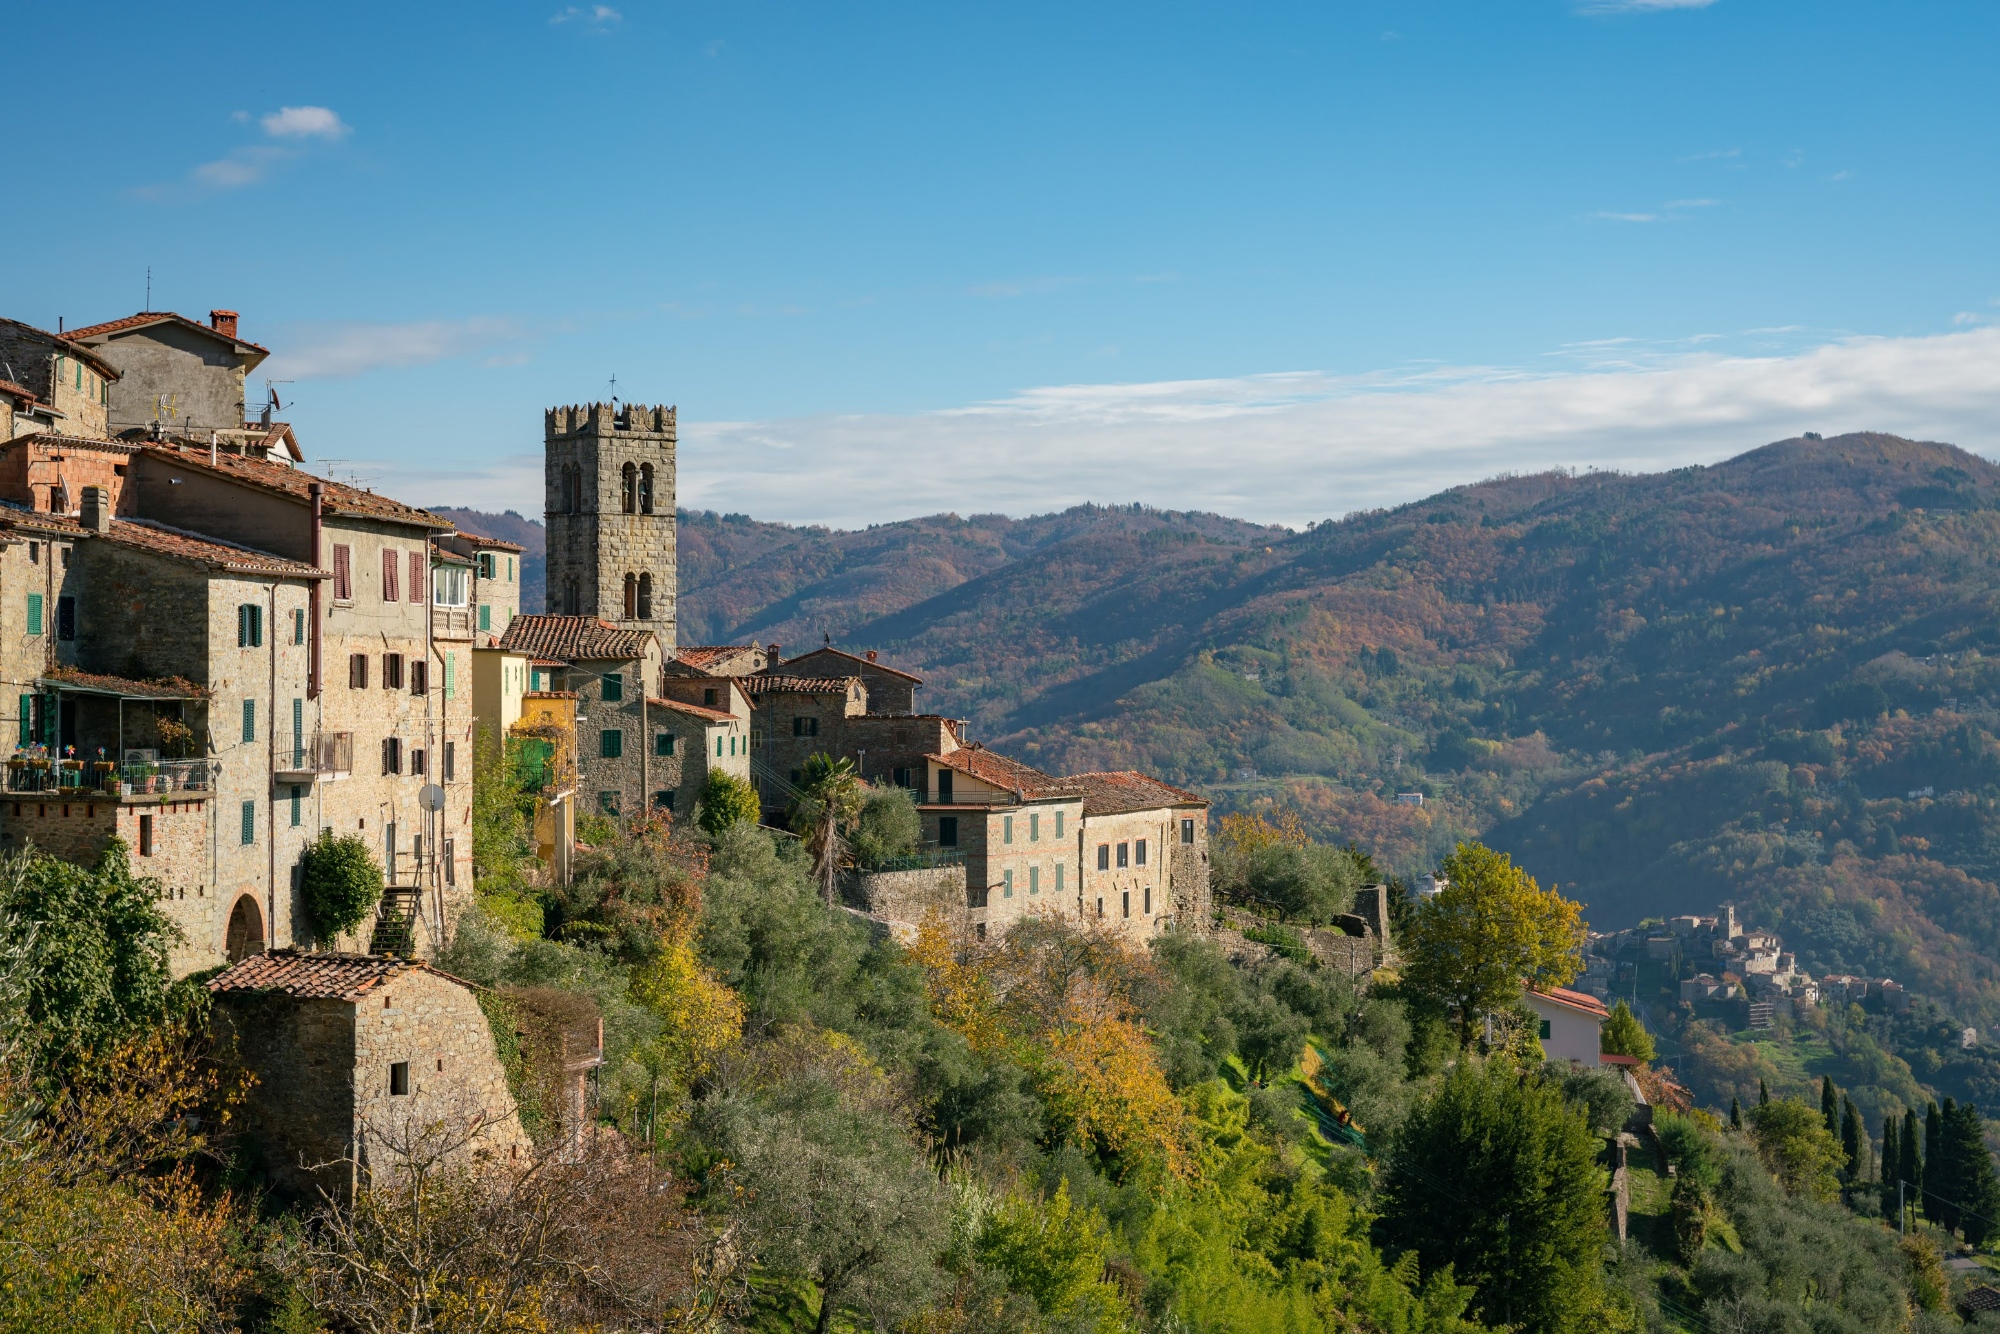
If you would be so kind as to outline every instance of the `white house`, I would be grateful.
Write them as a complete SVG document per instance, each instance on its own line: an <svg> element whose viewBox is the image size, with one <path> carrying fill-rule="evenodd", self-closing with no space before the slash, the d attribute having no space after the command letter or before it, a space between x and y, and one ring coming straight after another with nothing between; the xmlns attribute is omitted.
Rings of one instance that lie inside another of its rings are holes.
<svg viewBox="0 0 2000 1334"><path fill-rule="evenodd" d="M1547 1057L1552 1060L1570 1060L1591 1068L1600 1064L1600 1028L1609 1015L1606 1006L1593 996L1560 987L1546 990L1527 990L1524 1001L1539 1017L1539 1039Z"/></svg>

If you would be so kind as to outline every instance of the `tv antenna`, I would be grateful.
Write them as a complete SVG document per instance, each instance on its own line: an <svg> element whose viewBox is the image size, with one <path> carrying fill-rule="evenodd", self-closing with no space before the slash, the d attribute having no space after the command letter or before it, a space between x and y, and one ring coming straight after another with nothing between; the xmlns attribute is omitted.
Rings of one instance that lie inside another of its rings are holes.
<svg viewBox="0 0 2000 1334"><path fill-rule="evenodd" d="M146 313L150 313L151 305L151 295L152 277L150 264L146 268L146 283L145 304L144 308Z"/></svg>
<svg viewBox="0 0 2000 1334"><path fill-rule="evenodd" d="M617 402L616 387L617 380L615 374L610 377L609 388L610 397L612 402Z"/></svg>

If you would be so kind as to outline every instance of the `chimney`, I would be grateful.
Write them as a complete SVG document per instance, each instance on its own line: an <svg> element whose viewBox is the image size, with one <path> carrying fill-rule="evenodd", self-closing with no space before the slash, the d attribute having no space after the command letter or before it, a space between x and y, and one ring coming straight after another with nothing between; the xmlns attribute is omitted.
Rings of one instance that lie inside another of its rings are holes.
<svg viewBox="0 0 2000 1334"><path fill-rule="evenodd" d="M870 649L866 651L866 660L871 663L876 663L878 659L878 655L876 650Z"/></svg>
<svg viewBox="0 0 2000 1334"><path fill-rule="evenodd" d="M223 336L234 339L238 336L238 311L215 309L210 312L212 328Z"/></svg>
<svg viewBox="0 0 2000 1334"><path fill-rule="evenodd" d="M112 514L112 504L108 489L97 486L87 486L82 489L81 502L81 520L84 527L94 532L103 533L109 530Z"/></svg>
<svg viewBox="0 0 2000 1334"><path fill-rule="evenodd" d="M780 661L780 654L781 644L773 643L768 646L767 659L767 667L776 667Z"/></svg>

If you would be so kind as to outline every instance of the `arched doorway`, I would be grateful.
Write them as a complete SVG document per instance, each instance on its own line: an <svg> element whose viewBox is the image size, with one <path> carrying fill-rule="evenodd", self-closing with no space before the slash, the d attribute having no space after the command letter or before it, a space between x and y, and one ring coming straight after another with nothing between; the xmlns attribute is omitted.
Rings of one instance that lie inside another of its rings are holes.
<svg viewBox="0 0 2000 1334"><path fill-rule="evenodd" d="M253 895L245 894L238 898L231 912L226 933L226 951L229 962L233 963L250 956L264 952L266 946L261 912Z"/></svg>

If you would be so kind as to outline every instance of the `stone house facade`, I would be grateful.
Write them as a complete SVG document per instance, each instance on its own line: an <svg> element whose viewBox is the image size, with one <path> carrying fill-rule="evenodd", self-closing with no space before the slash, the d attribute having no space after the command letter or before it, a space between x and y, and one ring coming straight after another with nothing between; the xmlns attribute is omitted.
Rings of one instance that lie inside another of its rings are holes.
<svg viewBox="0 0 2000 1334"><path fill-rule="evenodd" d="M670 406L595 404L550 409L545 415L545 463L548 609L555 613L599 618L630 630L651 632L666 653L675 646L677 582L676 531L676 413Z"/></svg>
<svg viewBox="0 0 2000 1334"><path fill-rule="evenodd" d="M402 1142L432 1125L449 1128L454 1146L446 1161L501 1164L524 1161L532 1153L474 985L403 958L275 951L244 960L209 982L218 1029L235 1042L238 1057L256 1079L243 1113L243 1127L260 1152L262 1172L273 1186L286 1193L346 1199L371 1173L395 1170Z"/></svg>
<svg viewBox="0 0 2000 1334"><path fill-rule="evenodd" d="M238 315L234 311L212 310L208 325L168 312L147 312L71 331L67 336L118 370L107 399L110 431L158 426L175 432L242 431L249 414L246 376L269 356L267 349L237 337Z"/></svg>
<svg viewBox="0 0 2000 1334"><path fill-rule="evenodd" d="M734 708L713 708L669 697L649 700L651 809L684 820L692 819L709 774L719 770L748 783L751 777L750 712L746 701L732 689L723 696Z"/></svg>
<svg viewBox="0 0 2000 1334"><path fill-rule="evenodd" d="M95 351L65 334L53 333L10 319L0 319L0 377L31 392L62 433L73 437L102 439L107 436L107 416L113 386L120 377L118 369Z"/></svg>
<svg viewBox="0 0 2000 1334"><path fill-rule="evenodd" d="M576 743L579 814L600 815L616 819L643 815L654 790L650 739L654 732L648 700L661 679L662 652L653 631L624 628L590 616L524 615L515 619L498 643L501 650L562 666L545 670L547 687L576 694L579 706Z"/></svg>
<svg viewBox="0 0 2000 1334"><path fill-rule="evenodd" d="M968 920L975 934L983 938L1000 934L1027 912L1049 911L1075 921L1081 915L1079 842L1083 821L1083 793L1077 786L980 747L973 746L926 758L926 798L918 807L926 842L943 853L956 853L964 862Z"/></svg>
<svg viewBox="0 0 2000 1334"><path fill-rule="evenodd" d="M1134 771L1077 774L1071 780L1085 792L1082 829L1083 901L1086 914L1142 935L1150 935L1176 918L1205 925L1210 909L1207 851L1207 802L1196 795Z"/></svg>
<svg viewBox="0 0 2000 1334"><path fill-rule="evenodd" d="M458 531L438 538L439 547L465 559L470 572L467 604L473 630L483 645L502 635L521 610L520 558L524 548L517 544Z"/></svg>
<svg viewBox="0 0 2000 1334"><path fill-rule="evenodd" d="M799 677L857 678L862 688L861 713L872 715L909 715L915 713L915 697L922 684L920 677L881 663L876 650L867 650L864 655L855 655L829 646L781 662L784 675ZM777 672L779 668L775 644L768 655L766 671Z"/></svg>

